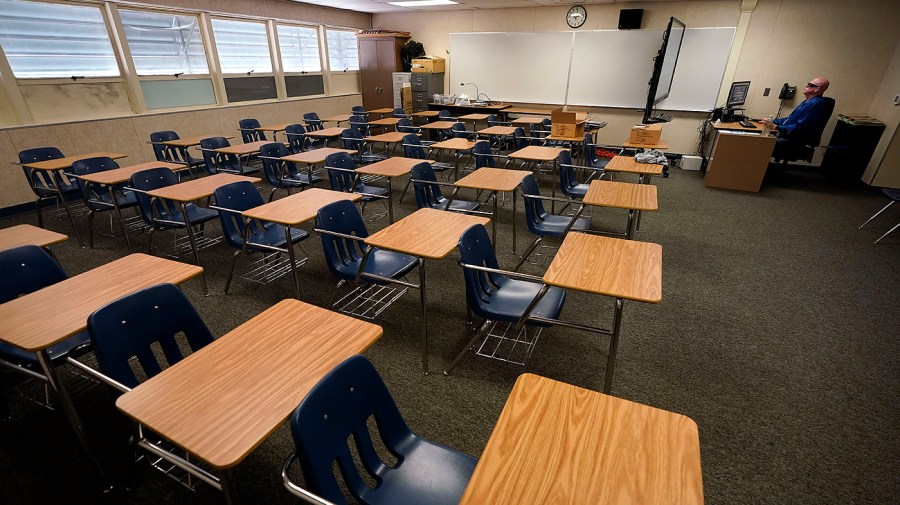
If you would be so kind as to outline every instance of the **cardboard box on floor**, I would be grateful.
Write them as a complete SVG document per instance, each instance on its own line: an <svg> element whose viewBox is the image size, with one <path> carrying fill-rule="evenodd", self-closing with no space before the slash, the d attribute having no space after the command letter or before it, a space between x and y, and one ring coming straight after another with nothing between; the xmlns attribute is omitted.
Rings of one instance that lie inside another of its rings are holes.
<svg viewBox="0 0 900 505"><path fill-rule="evenodd" d="M412 114L413 110L412 97L412 90L410 84L404 84L401 89L401 103L405 113L408 114Z"/></svg>
<svg viewBox="0 0 900 505"><path fill-rule="evenodd" d="M551 110L551 135L561 137L584 137L584 119L579 119L577 113L564 111L562 108Z"/></svg>
<svg viewBox="0 0 900 505"><path fill-rule="evenodd" d="M433 56L425 56L427 57L411 59L411 72L418 73L441 73L445 72L445 62L444 58Z"/></svg>
<svg viewBox="0 0 900 505"><path fill-rule="evenodd" d="M632 144L649 145L654 145L659 143L663 124L657 123L658 124L643 125L639 125L632 128L629 138L628 143Z"/></svg>

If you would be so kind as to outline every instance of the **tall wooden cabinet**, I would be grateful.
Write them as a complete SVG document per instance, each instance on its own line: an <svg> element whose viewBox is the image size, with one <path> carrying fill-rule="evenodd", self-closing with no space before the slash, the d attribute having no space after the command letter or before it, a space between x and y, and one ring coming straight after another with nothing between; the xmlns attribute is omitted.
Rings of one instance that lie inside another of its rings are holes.
<svg viewBox="0 0 900 505"><path fill-rule="evenodd" d="M394 33L378 33L376 34L357 34L358 40L360 75L362 91L363 105L366 110L371 110L381 108L394 108L392 72L402 72L401 48L410 38L408 34Z"/></svg>

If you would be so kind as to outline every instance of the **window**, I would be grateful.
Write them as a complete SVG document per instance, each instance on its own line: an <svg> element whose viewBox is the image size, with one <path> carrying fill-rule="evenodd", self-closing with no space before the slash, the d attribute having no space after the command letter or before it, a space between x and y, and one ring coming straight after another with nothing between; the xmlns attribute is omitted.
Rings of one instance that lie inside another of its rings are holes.
<svg viewBox="0 0 900 505"><path fill-rule="evenodd" d="M268 73L272 72L271 60L265 24L261 23L217 19L213 19L212 23L216 46L222 73L226 74L243 73Z"/></svg>
<svg viewBox="0 0 900 505"><path fill-rule="evenodd" d="M121 9L120 14L126 37L138 75L208 74L209 72L199 25L199 18L192 16L128 10Z"/></svg>
<svg viewBox="0 0 900 505"><path fill-rule="evenodd" d="M355 70L359 70L357 39L354 32L333 30L326 29L326 35L328 48L329 62L329 69L332 71Z"/></svg>
<svg viewBox="0 0 900 505"><path fill-rule="evenodd" d="M318 44L318 33L316 29L303 27L283 25L278 24L277 29L283 72L320 72L321 68Z"/></svg>
<svg viewBox="0 0 900 505"><path fill-rule="evenodd" d="M0 0L0 42L15 76L19 78L88 77L120 76L119 70L104 19L99 8L94 6L69 5L8 0Z"/></svg>

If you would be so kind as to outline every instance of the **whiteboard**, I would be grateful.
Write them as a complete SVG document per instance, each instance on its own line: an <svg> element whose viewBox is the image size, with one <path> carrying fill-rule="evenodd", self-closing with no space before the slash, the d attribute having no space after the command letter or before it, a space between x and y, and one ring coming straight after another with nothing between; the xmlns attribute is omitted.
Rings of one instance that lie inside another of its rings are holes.
<svg viewBox="0 0 900 505"><path fill-rule="evenodd" d="M663 30L603 30L597 31L527 33L450 33L450 90L454 93L463 92L460 82L476 82L481 92L495 100L519 102L633 108L642 109L645 104L654 58L662 43ZM687 28L670 95L656 107L667 110L703 111L714 108L734 38L735 28ZM471 95L471 86L464 91Z"/></svg>

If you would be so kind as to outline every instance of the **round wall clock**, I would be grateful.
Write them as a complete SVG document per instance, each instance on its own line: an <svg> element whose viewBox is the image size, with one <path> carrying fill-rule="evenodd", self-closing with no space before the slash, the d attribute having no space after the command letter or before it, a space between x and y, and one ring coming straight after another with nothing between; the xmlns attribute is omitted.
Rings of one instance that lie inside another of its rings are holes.
<svg viewBox="0 0 900 505"><path fill-rule="evenodd" d="M566 16L566 20L568 24L571 28L578 28L582 26L586 20L586 10L583 6L579 5L575 5L569 9Z"/></svg>

